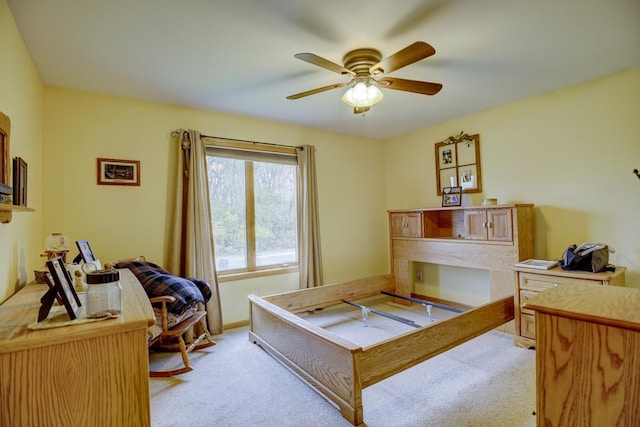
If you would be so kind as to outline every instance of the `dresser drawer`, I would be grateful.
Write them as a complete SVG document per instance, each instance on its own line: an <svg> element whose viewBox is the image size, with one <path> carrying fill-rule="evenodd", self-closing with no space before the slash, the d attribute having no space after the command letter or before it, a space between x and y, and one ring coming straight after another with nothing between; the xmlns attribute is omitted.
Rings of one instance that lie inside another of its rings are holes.
<svg viewBox="0 0 640 427"><path fill-rule="evenodd" d="M546 275L529 273L521 273L519 279L519 284L520 288L539 292L547 289L561 285L582 284L587 283L597 285L602 285L601 280L590 280Z"/></svg>
<svg viewBox="0 0 640 427"><path fill-rule="evenodd" d="M521 336L532 339L535 339L535 318L533 314L527 314L521 313L521 321L520 325L521 329Z"/></svg>
<svg viewBox="0 0 640 427"><path fill-rule="evenodd" d="M514 308L516 321L516 336L514 340L516 345L526 348L535 347L535 311L522 307L529 299L542 292L558 287L585 284L593 286L625 286L625 267L616 267L615 272L590 273L586 272L564 271L559 266L550 270L516 269L516 288L514 294L516 304Z"/></svg>
<svg viewBox="0 0 640 427"><path fill-rule="evenodd" d="M520 303L521 313L525 314L523 313L529 314L533 316L534 315L534 311L524 307L522 307L529 299L538 294L538 292L527 290L522 289L521 291L520 289Z"/></svg>

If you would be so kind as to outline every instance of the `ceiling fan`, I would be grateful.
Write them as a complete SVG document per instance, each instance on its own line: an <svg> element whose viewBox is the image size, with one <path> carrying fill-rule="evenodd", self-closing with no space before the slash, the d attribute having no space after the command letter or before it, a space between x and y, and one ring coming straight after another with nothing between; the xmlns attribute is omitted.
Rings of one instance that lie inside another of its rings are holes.
<svg viewBox="0 0 640 427"><path fill-rule="evenodd" d="M427 95L434 95L441 90L442 84L383 76L418 61L435 54L435 49L430 45L422 41L418 41L384 59L378 50L371 48L365 48L353 50L344 55L342 66L311 53L300 53L295 55L296 58L324 68L342 75L351 77L349 81L342 83L337 83L288 96L287 99L297 99L330 90L350 85L356 83L343 95L342 100L354 108L354 114L360 114L369 110L371 106L380 101L383 95L379 88L391 89L412 92Z"/></svg>

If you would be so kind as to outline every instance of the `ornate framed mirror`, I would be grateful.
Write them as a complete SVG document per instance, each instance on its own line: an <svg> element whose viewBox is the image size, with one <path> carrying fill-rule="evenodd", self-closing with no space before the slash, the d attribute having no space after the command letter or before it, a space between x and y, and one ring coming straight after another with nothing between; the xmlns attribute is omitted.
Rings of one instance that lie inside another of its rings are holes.
<svg viewBox="0 0 640 427"><path fill-rule="evenodd" d="M435 144L436 177L437 189L437 194L442 196L444 187L452 187L461 186L464 193L478 193L482 192L482 186L479 141L479 134L469 135L461 133L460 135L454 137L450 137L443 141Z"/></svg>

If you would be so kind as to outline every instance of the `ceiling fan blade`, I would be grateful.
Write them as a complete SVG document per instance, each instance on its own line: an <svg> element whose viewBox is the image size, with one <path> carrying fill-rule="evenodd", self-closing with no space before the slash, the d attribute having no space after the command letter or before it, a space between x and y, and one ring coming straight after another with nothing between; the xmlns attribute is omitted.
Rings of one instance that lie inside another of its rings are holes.
<svg viewBox="0 0 640 427"><path fill-rule="evenodd" d="M389 77L380 79L376 82L380 87L390 89L405 91L428 95L433 95L438 93L442 88L442 84L421 81L411 80Z"/></svg>
<svg viewBox="0 0 640 427"><path fill-rule="evenodd" d="M378 76L392 72L408 65L435 54L435 49L430 45L422 41L418 41L395 53L370 67L369 73L374 76Z"/></svg>
<svg viewBox="0 0 640 427"><path fill-rule="evenodd" d="M311 53L299 53L293 56L297 57L295 58L302 60L329 70L338 73L338 74L355 76L354 72L347 69L342 66L330 61Z"/></svg>
<svg viewBox="0 0 640 427"><path fill-rule="evenodd" d="M297 99L311 95L334 89L346 86L352 82L352 80L345 83L338 83L318 88L303 92L288 96L285 98L292 100Z"/></svg>

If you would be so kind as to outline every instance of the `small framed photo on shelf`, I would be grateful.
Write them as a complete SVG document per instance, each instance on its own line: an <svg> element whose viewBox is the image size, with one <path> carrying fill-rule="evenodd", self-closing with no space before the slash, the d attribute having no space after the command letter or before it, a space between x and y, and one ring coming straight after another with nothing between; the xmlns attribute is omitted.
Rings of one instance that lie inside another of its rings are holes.
<svg viewBox="0 0 640 427"><path fill-rule="evenodd" d="M66 269L63 261L61 257L57 257L45 262L53 279L55 290L52 296L60 299L66 310L71 320L76 320L81 303L79 298L76 292L70 275Z"/></svg>
<svg viewBox="0 0 640 427"><path fill-rule="evenodd" d="M454 187L443 187L442 202L442 207L446 207L461 206L462 186L456 186Z"/></svg>
<svg viewBox="0 0 640 427"><path fill-rule="evenodd" d="M97 185L113 185L136 186L140 186L140 161L134 160L123 160L117 159L97 158Z"/></svg>

